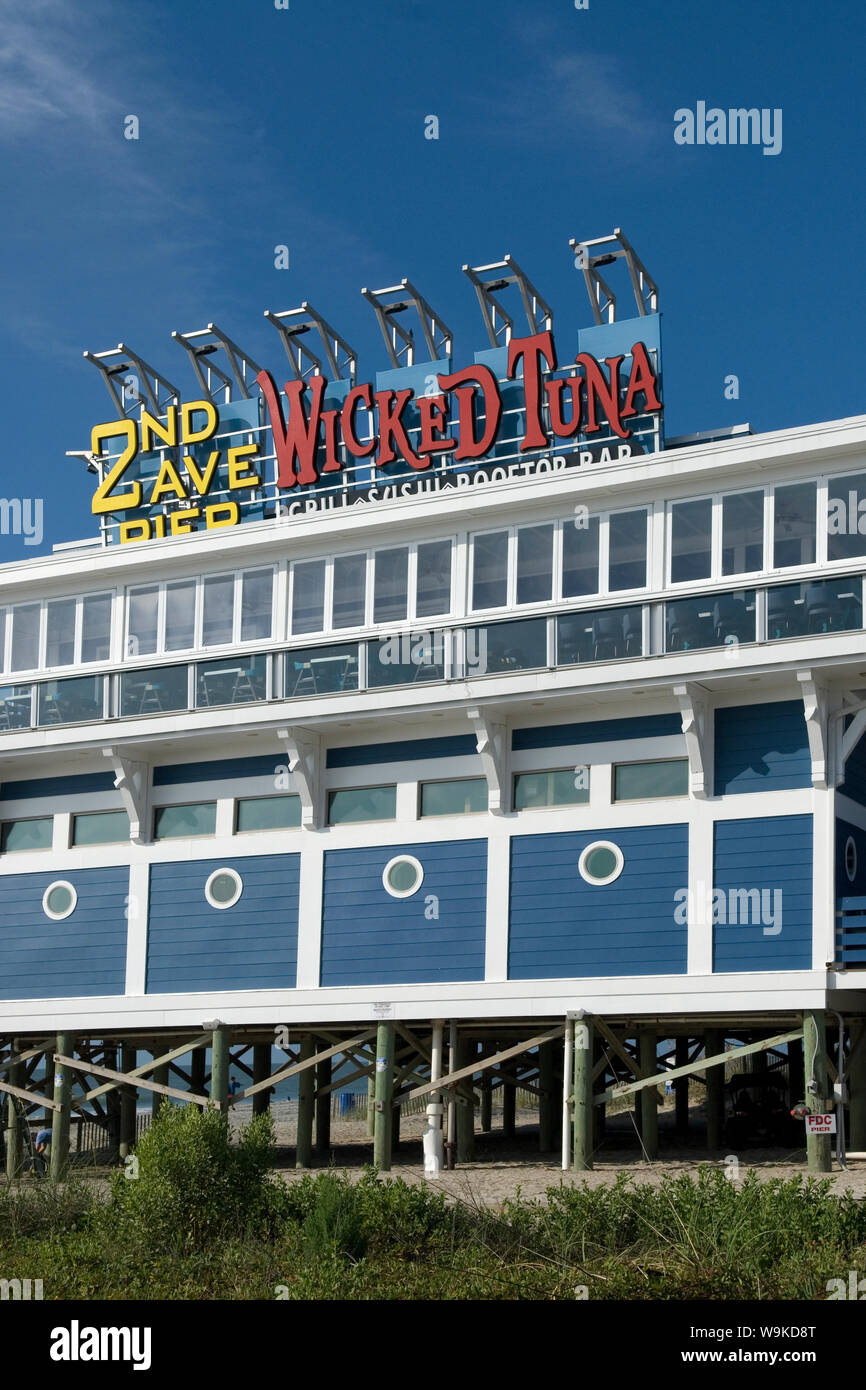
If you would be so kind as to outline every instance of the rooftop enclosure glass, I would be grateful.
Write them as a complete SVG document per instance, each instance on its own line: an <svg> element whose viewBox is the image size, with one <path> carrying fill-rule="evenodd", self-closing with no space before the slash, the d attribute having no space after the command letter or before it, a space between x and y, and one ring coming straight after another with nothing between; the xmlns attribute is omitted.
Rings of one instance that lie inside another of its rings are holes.
<svg viewBox="0 0 866 1390"><path fill-rule="evenodd" d="M296 795L273 795L265 797L245 798L238 800L236 811L236 829L238 833L291 828L298 828L301 824L301 808L300 797Z"/></svg>
<svg viewBox="0 0 866 1390"><path fill-rule="evenodd" d="M589 800L589 785L588 768L545 772L521 773L514 776L514 808L518 811L565 805L587 804Z"/></svg>
<svg viewBox="0 0 866 1390"><path fill-rule="evenodd" d="M51 817L8 821L3 823L0 832L0 849L4 853L44 850L52 849L53 821Z"/></svg>
<svg viewBox="0 0 866 1390"><path fill-rule="evenodd" d="M214 834L216 823L216 803L200 803L177 806L158 807L154 815L154 840L160 840L201 836Z"/></svg>
<svg viewBox="0 0 866 1390"><path fill-rule="evenodd" d="M394 819L396 815L396 786L380 786L361 789L343 789L330 791L328 801L328 819L330 825L337 825L361 822Z"/></svg>
<svg viewBox="0 0 866 1390"><path fill-rule="evenodd" d="M485 777L422 783L420 789L420 816L425 817L480 813L488 810L488 786Z"/></svg>

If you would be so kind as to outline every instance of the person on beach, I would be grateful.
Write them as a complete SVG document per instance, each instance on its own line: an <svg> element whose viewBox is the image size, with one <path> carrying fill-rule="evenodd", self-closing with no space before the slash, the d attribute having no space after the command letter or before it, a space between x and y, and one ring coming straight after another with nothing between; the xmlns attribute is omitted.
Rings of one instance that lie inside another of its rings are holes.
<svg viewBox="0 0 866 1390"><path fill-rule="evenodd" d="M37 1154L44 1156L51 1142L52 1134L51 1129L44 1128L37 1131L34 1147Z"/></svg>

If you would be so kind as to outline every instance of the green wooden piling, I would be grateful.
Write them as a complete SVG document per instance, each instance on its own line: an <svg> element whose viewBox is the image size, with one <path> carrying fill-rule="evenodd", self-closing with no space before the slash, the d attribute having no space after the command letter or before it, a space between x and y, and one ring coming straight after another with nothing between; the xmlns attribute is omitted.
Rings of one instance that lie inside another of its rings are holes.
<svg viewBox="0 0 866 1390"><path fill-rule="evenodd" d="M159 1085L169 1085L169 1065L165 1063L153 1069L150 1075L150 1079ZM151 1102L151 1118L155 1119L167 1098L159 1092L150 1092ZM154 1050L153 1055L158 1056L158 1052Z"/></svg>
<svg viewBox="0 0 866 1390"><path fill-rule="evenodd" d="M707 1149L716 1151L722 1146L724 1122L724 1101L725 1065L722 1063L707 1069L705 1073L706 1091L705 1099L706 1133ZM706 1029L704 1036L704 1047L706 1056L720 1055L724 1049L724 1035L720 1029Z"/></svg>
<svg viewBox="0 0 866 1390"><path fill-rule="evenodd" d="M543 1153L549 1152L554 1148L556 1119L557 1110L561 1108L560 1099L556 1092L554 1071L555 1067L555 1043L551 1041L540 1046L538 1051L539 1071L539 1150Z"/></svg>
<svg viewBox="0 0 866 1390"><path fill-rule="evenodd" d="M829 1096L825 1014L823 1010L804 1011L803 1019L804 1037L804 1063L806 1083L806 1103L811 1114L827 1113L833 1108ZM831 1171L831 1136L827 1134L810 1134L806 1133L807 1164L809 1172L826 1173Z"/></svg>
<svg viewBox="0 0 866 1390"><path fill-rule="evenodd" d="M331 1110L333 1093L329 1091L324 1095L319 1095L320 1091L330 1086L332 1077L332 1058L327 1058L317 1064L315 1069L316 1077L316 1104L315 1108L316 1148L320 1155L326 1155L330 1149L331 1137Z"/></svg>
<svg viewBox="0 0 866 1390"><path fill-rule="evenodd" d="M23 1127L26 1122L19 1117L18 1104L13 1096L7 1094L6 1165L6 1175L9 1182L18 1177L22 1169L23 1145ZM8 1076L9 1083L23 1089L26 1087L26 1063L20 1062L10 1068ZM22 1039L12 1039L12 1055L18 1054L24 1048Z"/></svg>
<svg viewBox="0 0 866 1390"><path fill-rule="evenodd" d="M210 1099L223 1112L227 1111L229 1094L230 1048L230 1029L221 1024L212 1030L211 1051L211 1078Z"/></svg>
<svg viewBox="0 0 866 1390"><path fill-rule="evenodd" d="M50 1177L52 1181L59 1181L64 1177L68 1166L69 1153L70 1107L72 1087L72 1072L70 1068L55 1064L54 1071L53 1099L60 1104L60 1109L52 1112L52 1132L50 1156ZM56 1038L56 1053L71 1057L75 1039L69 1033L57 1033Z"/></svg>
<svg viewBox="0 0 866 1390"><path fill-rule="evenodd" d="M374 1137L375 1131L375 1074L372 1070L367 1079L367 1130L369 1137Z"/></svg>
<svg viewBox="0 0 866 1390"><path fill-rule="evenodd" d="M642 1101L642 1118L641 1135L644 1154L647 1160L654 1161L658 1158L658 1092L656 1086L647 1086L639 1093ZM657 1067L657 1039L655 1031L649 1028L642 1028L639 1037L639 1065L644 1075L655 1074Z"/></svg>
<svg viewBox="0 0 866 1390"><path fill-rule="evenodd" d="M593 1142L592 1091L592 1070L594 1030L591 1017L585 1016L574 1020L573 1109L573 1166L576 1171L588 1171L592 1169Z"/></svg>
<svg viewBox="0 0 866 1390"><path fill-rule="evenodd" d="M683 1138L688 1134L689 1108L689 1084L691 1079L687 1076L674 1079L673 1085L675 1100L675 1126L678 1137ZM689 1049L689 1039L685 1037L677 1037L675 1044L675 1065L679 1067L688 1065Z"/></svg>
<svg viewBox="0 0 866 1390"><path fill-rule="evenodd" d="M489 1069L482 1073L481 1084L480 1127L482 1133L489 1133L492 1129L492 1106L493 1084L491 1073ZM482 1049L482 1055L489 1055L486 1049Z"/></svg>
<svg viewBox="0 0 866 1390"><path fill-rule="evenodd" d="M866 1152L866 1019L853 1019L848 1022L850 1046L847 1075L849 1100L850 1148L852 1152Z"/></svg>
<svg viewBox="0 0 866 1390"><path fill-rule="evenodd" d="M124 1162L134 1147L136 1139L136 1111L138 1091L135 1086L122 1086L119 1091L120 1099L119 1155ZM136 1048L130 1044L122 1044L120 1051L120 1070L126 1074L133 1070L136 1064Z"/></svg>
<svg viewBox="0 0 866 1390"><path fill-rule="evenodd" d="M457 1105L456 1116L456 1157L458 1162L471 1162L474 1158L474 1104ZM459 1069L471 1065L477 1055L477 1044L471 1040L463 1038L458 1045L457 1056Z"/></svg>
<svg viewBox="0 0 866 1390"><path fill-rule="evenodd" d="M382 1171L390 1171L392 1160L392 1146L395 1032L393 1022L380 1022L377 1029L375 1072L375 1117L374 1140L374 1164Z"/></svg>
<svg viewBox="0 0 866 1390"><path fill-rule="evenodd" d="M516 1125L516 1100L517 1096L516 1075L516 1069L512 1066L507 1064L500 1068L501 1074L502 1114L502 1131L505 1138L510 1139L514 1137Z"/></svg>
<svg viewBox="0 0 866 1390"><path fill-rule="evenodd" d="M120 1139L122 1108L122 1099L121 1088L115 1088L105 1095L105 1106L107 1123L106 1130L108 1145L112 1162L117 1162L120 1155ZM113 1070L118 1070L118 1048L113 1047L104 1049L102 1062L104 1066ZM78 1139L77 1146L80 1151L82 1120L78 1126Z"/></svg>
<svg viewBox="0 0 866 1390"><path fill-rule="evenodd" d="M296 1168L300 1169L312 1167L313 1130L315 1107L315 1069L311 1066L298 1073L298 1086L296 1156ZM309 1035L305 1035L301 1040L299 1061L307 1061L315 1054L315 1040Z"/></svg>
<svg viewBox="0 0 866 1390"><path fill-rule="evenodd" d="M267 1044L254 1044L253 1049L253 1083L258 1083L266 1079L271 1073L271 1046ZM264 1113L269 1109L272 1093L272 1089L268 1088L256 1093L253 1097L253 1115L256 1116Z"/></svg>

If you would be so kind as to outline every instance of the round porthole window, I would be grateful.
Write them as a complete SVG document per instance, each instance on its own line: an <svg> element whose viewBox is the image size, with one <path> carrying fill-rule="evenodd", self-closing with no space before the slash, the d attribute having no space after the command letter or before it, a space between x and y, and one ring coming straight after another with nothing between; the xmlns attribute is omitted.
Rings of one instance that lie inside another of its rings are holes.
<svg viewBox="0 0 866 1390"><path fill-rule="evenodd" d="M66 881L56 881L49 886L44 893L42 903L45 914L51 919L57 921L63 920L72 914L77 904L77 894L73 885Z"/></svg>
<svg viewBox="0 0 866 1390"><path fill-rule="evenodd" d="M581 853L578 866L581 875L585 881L595 886L603 886L612 882L619 877L624 866L624 857L619 847L611 842L599 841L589 845Z"/></svg>
<svg viewBox="0 0 866 1390"><path fill-rule="evenodd" d="M417 892L423 882L424 872L421 863L413 856L401 855L390 860L383 871L383 885L388 893L395 898L406 898Z"/></svg>
<svg viewBox="0 0 866 1390"><path fill-rule="evenodd" d="M208 902L212 907L222 910L232 907L240 898L243 888L243 884L240 876L234 869L222 868L210 874L205 887L205 895Z"/></svg>
<svg viewBox="0 0 866 1390"><path fill-rule="evenodd" d="M857 874L857 849L856 844L853 838L849 836L846 842L845 849L845 869L848 880L852 883L855 881Z"/></svg>

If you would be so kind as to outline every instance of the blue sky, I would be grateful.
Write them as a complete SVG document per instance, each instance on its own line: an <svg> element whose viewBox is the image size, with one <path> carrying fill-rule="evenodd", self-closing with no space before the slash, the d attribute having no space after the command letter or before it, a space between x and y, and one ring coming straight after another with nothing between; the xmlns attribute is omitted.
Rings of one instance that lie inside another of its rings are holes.
<svg viewBox="0 0 866 1390"><path fill-rule="evenodd" d="M457 365L487 345L473 291L459 269L513 254L554 308L558 351L565 361L590 311L567 241L623 228L661 286L667 431L670 435L747 421L760 431L863 413L859 344L864 290L862 161L864 10L853 4L786 3L596 0L578 12L570 0L291 0L287 11L268 0L14 0L0 0L0 168L3 192L0 351L4 428L0 497L44 497L45 544L92 535L90 475L64 451L88 446L90 426L115 414L97 373L80 355L125 341L193 396L185 356L169 335L215 322L275 374L282 372L282 347L262 313L310 302L359 350L361 380L387 366L375 316L359 293L410 277L454 330ZM682 147L673 140L674 112L698 103L783 109L783 152L770 158L757 147ZM38 554L19 537L0 535L0 562ZM290 270L274 269L275 245L290 247ZM124 140L124 116L139 116L140 139ZM428 114L440 118L439 141L423 138ZM739 377L740 399L724 398L726 375Z"/></svg>

